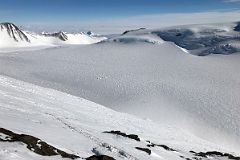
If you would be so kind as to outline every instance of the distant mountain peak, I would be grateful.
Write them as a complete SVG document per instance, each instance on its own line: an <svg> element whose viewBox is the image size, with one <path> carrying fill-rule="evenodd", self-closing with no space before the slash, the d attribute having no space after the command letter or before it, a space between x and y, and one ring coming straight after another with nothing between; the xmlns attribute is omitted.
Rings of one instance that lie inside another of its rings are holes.
<svg viewBox="0 0 240 160"><path fill-rule="evenodd" d="M68 37L65 32L61 31L54 33L41 33L45 36L48 37L54 37L58 38L63 41L67 41L68 39Z"/></svg>
<svg viewBox="0 0 240 160"><path fill-rule="evenodd" d="M0 23L0 31L3 32L8 32L6 33L10 36L8 37L15 39L13 40L17 42L21 41L30 42L30 41L26 34L22 31L15 25L13 23L7 22L3 22L5 23Z"/></svg>

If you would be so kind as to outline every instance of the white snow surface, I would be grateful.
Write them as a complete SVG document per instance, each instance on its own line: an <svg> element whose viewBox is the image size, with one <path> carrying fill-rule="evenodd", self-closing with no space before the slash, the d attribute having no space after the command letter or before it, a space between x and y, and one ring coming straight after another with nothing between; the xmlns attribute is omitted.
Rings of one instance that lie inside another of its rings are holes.
<svg viewBox="0 0 240 160"><path fill-rule="evenodd" d="M18 133L22 133L32 135L42 139L50 144L67 152L76 154L84 158L93 155L92 150L93 148L102 154L110 155L117 159L166 159L173 160L181 159L178 155L190 156L189 150L201 151L214 150L229 151L196 137L185 131L180 127L176 128L161 123L157 124L149 120L142 119L126 114L117 112L81 98L72 96L55 90L44 88L10 78L8 77L0 76L0 126L11 130ZM0 159L3 160L17 159L22 160L35 159L39 160L46 159L61 159L61 157L42 157L26 149L26 147L20 143L0 142ZM152 148L153 154L150 156L143 152L136 150L135 147L146 147L146 139L156 143L168 145L178 150L178 152L172 152L159 148ZM140 135L141 143L124 137L102 133L102 131L119 130L123 132Z"/></svg>
<svg viewBox="0 0 240 160"><path fill-rule="evenodd" d="M142 42L156 44L161 44L165 42L158 36L151 33L151 30L142 29L138 29L136 30L131 30L127 33L126 34L118 35L112 38L107 39L103 42L115 42L128 43L133 43Z"/></svg>
<svg viewBox="0 0 240 160"><path fill-rule="evenodd" d="M48 45L47 44L59 45L74 44L90 44L97 43L101 41L107 39L104 37L96 37L89 35L88 35L84 33L75 33L77 34L69 33L65 33L65 35L69 38L65 41L63 41L56 37L47 37L43 35L39 34L36 34L32 33L32 41L34 41L36 43ZM35 41L34 39L35 37Z"/></svg>
<svg viewBox="0 0 240 160"><path fill-rule="evenodd" d="M204 57L194 56L183 51L177 47L172 43L165 43L156 45L152 44L139 43L135 44L120 44L111 42L86 46L67 46L59 48L55 48L36 51L5 53L0 54L0 74L9 76L18 79L46 87L50 87L65 92L84 98L121 112L125 112L174 126L179 126L200 137L233 150L237 151L239 148L239 122L240 118L239 110L240 98L238 93L240 89L239 74L237 70L239 67L239 54L228 56L215 55Z"/></svg>
<svg viewBox="0 0 240 160"><path fill-rule="evenodd" d="M89 45L60 45L56 47L32 51L22 50L11 52L0 52L0 58L1 92L0 103L1 107L0 124L5 127L21 133L27 133L38 137L56 146L84 157L90 156L92 148L98 146L99 142L96 138L113 146L122 149L130 155L139 159L150 159L146 154L140 154L133 147L144 146L143 142L137 143L131 143L127 140L123 142L121 138L116 140L116 137L102 134L104 130L119 130L131 134L138 134L141 138L162 144L166 144L180 150L187 158L189 150L202 151L222 150L239 154L240 145L240 74L238 70L240 66L240 52L230 55L210 55L202 57L192 55L185 49L177 46L171 42L165 42L158 36L151 33L155 30L143 30L111 38L101 43ZM172 160L180 158L174 154L153 149L155 156L151 156L152 159L162 159L158 156ZM194 33L194 37L203 36L208 29L215 26L188 26ZM216 28L224 31L215 34L225 34L225 31L232 36L236 33L231 25ZM100 147L100 151L119 159L119 150L112 152L106 151ZM231 40L231 44L239 48L239 40ZM91 135L90 142L88 137L79 135L79 130L84 131L84 135ZM68 130L69 126L77 129L71 132ZM53 137L52 134L57 132L62 134ZM4 146L6 150L12 150L10 146ZM132 114L142 118L133 117L127 114ZM56 40L50 40L53 45ZM203 30L204 34L198 35ZM51 89L42 88L38 86L46 87ZM48 132L42 133L43 129ZM81 142L85 142L81 147Z"/></svg>

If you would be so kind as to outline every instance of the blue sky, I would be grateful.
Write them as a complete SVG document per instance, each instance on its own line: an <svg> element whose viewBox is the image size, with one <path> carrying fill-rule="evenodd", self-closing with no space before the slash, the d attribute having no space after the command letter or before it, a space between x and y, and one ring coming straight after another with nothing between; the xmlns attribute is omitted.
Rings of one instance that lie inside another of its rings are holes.
<svg viewBox="0 0 240 160"><path fill-rule="evenodd" d="M124 18L143 15L159 14L174 13L185 13L200 12L219 11L223 11L236 10L240 9L240 5L239 0L0 0L0 21L6 21L26 23L72 23L92 21L99 21L107 19L111 19Z"/></svg>

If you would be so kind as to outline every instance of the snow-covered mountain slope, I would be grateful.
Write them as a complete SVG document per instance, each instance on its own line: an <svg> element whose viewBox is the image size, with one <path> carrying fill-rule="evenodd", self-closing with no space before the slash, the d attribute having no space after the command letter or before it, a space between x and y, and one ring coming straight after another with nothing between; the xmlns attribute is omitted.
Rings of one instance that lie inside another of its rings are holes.
<svg viewBox="0 0 240 160"><path fill-rule="evenodd" d="M230 23L228 24L196 25L174 27L152 32L154 34L156 34L166 41L171 41L178 45L179 46L188 50L193 54L195 55L199 55L204 56L202 55L217 54L230 54L235 53L240 51L240 46L236 44L240 43L240 34L238 30L238 27L239 23Z"/></svg>
<svg viewBox="0 0 240 160"><path fill-rule="evenodd" d="M137 43L132 43L126 44L109 42L105 43L83 46L69 46L35 51L0 54L0 74L6 75L11 77L39 85L56 89L87 99L118 111L125 112L148 118L160 123L168 124L172 126L180 126L185 130L197 136L235 151L239 151L240 124L239 109L240 99L239 95L240 85L240 75L238 71L239 65L240 55L236 54L227 56L219 55L212 55L204 57L193 56L184 52L172 43L165 42L161 44Z"/></svg>
<svg viewBox="0 0 240 160"><path fill-rule="evenodd" d="M22 134L29 135L40 138L38 144L41 149L40 141L44 141L59 149L82 158L86 158L95 154L100 155L107 155L116 159L153 160L165 159L166 160L176 160L200 158L205 159L211 158L212 159L229 159L230 156L237 158L236 153L226 154L222 154L230 152L228 149L221 148L216 145L198 138L190 134L180 127L176 128L161 123L157 124L149 120L142 119L123 113L119 113L92 102L76 97L50 89L40 87L6 77L0 76L0 128L4 128L18 134ZM32 144L28 150L22 143L3 141L11 138L6 136L7 132L1 132L0 137L0 159L5 160L15 159L22 160L30 160L34 159L39 160L45 160L49 159L53 160L62 159L62 156L43 156L35 154L33 149L31 149ZM208 155L208 158L204 158L204 154ZM210 154L208 151L217 151ZM113 130L118 131L120 132L113 132Z"/></svg>
<svg viewBox="0 0 240 160"><path fill-rule="evenodd" d="M39 34L21 31L20 29L13 24L9 23L1 23L0 42L0 48L23 47L50 46L56 45L73 44L91 44L101 42L110 42L131 43L146 42L144 43L160 44L165 41L169 41L174 43L183 50L188 53L202 56L212 54L229 54L236 53L240 51L240 47L239 43L240 39L239 27L239 23L214 24L198 25L193 25L170 27L162 29L149 29L141 28L139 29L126 31L122 34L114 37L108 38L91 34L91 32L87 33L75 33L77 34L63 32L51 33L45 33Z"/></svg>
<svg viewBox="0 0 240 160"><path fill-rule="evenodd" d="M164 42L160 37L153 34L144 28L140 28L140 29L126 31L121 35L116 36L105 40L106 41L102 41L102 43L107 42L115 42L128 44L131 43L137 43L142 42L154 44L160 44Z"/></svg>
<svg viewBox="0 0 240 160"><path fill-rule="evenodd" d="M43 33L40 35L35 35L35 36L38 40L44 42L42 43L51 44L59 45L70 44L90 44L97 43L101 41L106 39L105 37L97 36L88 35L88 34L82 32L80 33L73 33L60 32L56 33Z"/></svg>
<svg viewBox="0 0 240 160"><path fill-rule="evenodd" d="M227 23L225 24L216 24L196 25L178 26L161 29L147 29L141 28L136 30L132 30L126 31L121 35L107 40L106 41L118 42L127 43L133 42L162 43L166 41L172 42L187 52L196 55L202 56L212 54L229 54L236 53L240 51L240 47L239 42L240 42L239 23Z"/></svg>
<svg viewBox="0 0 240 160"><path fill-rule="evenodd" d="M32 33L20 30L17 26L11 23L0 23L0 49L4 51L4 49L7 50L7 49L14 50L11 48L30 47L51 46L61 45L68 44L88 44L97 43L107 38L104 37L89 35L84 33L80 33L74 34L61 32L55 33L46 33L40 34Z"/></svg>
<svg viewBox="0 0 240 160"><path fill-rule="evenodd" d="M20 30L18 27L11 23L0 23L0 46L3 47L21 46L25 46L30 43L30 39L28 38L27 34Z"/></svg>
<svg viewBox="0 0 240 160"><path fill-rule="evenodd" d="M44 33L44 32L41 34L47 37L54 37L59 39L63 41L67 41L68 39L68 35L67 37L66 33L62 32L52 33Z"/></svg>

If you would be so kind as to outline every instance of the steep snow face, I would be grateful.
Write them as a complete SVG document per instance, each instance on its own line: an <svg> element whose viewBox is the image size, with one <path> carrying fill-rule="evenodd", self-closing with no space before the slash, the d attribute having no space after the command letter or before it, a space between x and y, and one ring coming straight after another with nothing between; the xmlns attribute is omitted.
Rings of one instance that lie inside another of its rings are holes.
<svg viewBox="0 0 240 160"><path fill-rule="evenodd" d="M194 157L201 158L195 155L193 151L198 152L216 151L227 152L231 151L226 148L222 148L214 144L198 138L189 133L180 127L176 128L162 123L157 124L151 121L138 118L127 114L119 113L87 100L50 89L44 88L16 80L6 77L0 76L0 127L8 129L20 134L25 134L35 136L48 143L67 152L72 153L81 157L85 158L95 154L103 154L111 156L118 160L122 159L129 160L157 160L161 159L168 160L182 160L183 157L193 159ZM0 140L0 160L7 160L13 159L22 160L59 160L63 158L58 156L52 157L36 155L28 149L21 143L4 142ZM119 135L104 133L103 132L112 130L119 131L123 133L134 134L140 139L137 141L128 137L124 137ZM150 155L140 150L137 150L136 147L147 148L151 151ZM0 139L5 139L3 134L0 134ZM158 146L152 146L152 143L160 145ZM220 157L211 157L211 159L217 159ZM222 158L227 160L227 156ZM230 152L233 154L240 154Z"/></svg>
<svg viewBox="0 0 240 160"><path fill-rule="evenodd" d="M30 41L30 40L26 33L25 33L18 28L18 27L11 23L0 23L0 46L3 47L10 47L21 46L25 46L29 45Z"/></svg>

